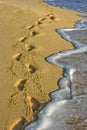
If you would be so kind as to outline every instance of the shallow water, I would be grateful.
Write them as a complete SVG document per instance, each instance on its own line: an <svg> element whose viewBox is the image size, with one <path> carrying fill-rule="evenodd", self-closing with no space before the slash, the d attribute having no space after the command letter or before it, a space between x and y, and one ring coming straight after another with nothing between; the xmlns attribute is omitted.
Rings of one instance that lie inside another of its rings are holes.
<svg viewBox="0 0 87 130"><path fill-rule="evenodd" d="M81 21L78 21L73 29L58 29L56 30L64 39L69 41L74 45L75 49L71 50L69 50L58 53L52 55L47 57L47 62L48 62L54 65L64 68L64 72L63 77L59 82L60 90L58 91L52 92L51 95L52 101L47 104L40 112L38 115L38 120L28 125L25 130L87 130L87 21L85 20ZM50 0L50 2L54 2L55 4L55 0Z"/></svg>
<svg viewBox="0 0 87 130"><path fill-rule="evenodd" d="M31 124L27 126L25 130L54 130L87 130L87 37L87 26L86 21L78 21L74 29L58 29L57 32L59 32L63 38L72 42L76 48L76 49L68 51L63 51L63 52L52 55L47 58L47 61L52 64L63 67L65 70L64 77L59 81L60 89L59 91L56 91L52 93L51 94L52 101L45 106L41 111L39 114L39 116L38 120ZM85 34L84 32L83 30L85 30ZM82 38L83 36L83 40Z"/></svg>
<svg viewBox="0 0 87 130"><path fill-rule="evenodd" d="M55 6L59 6L63 8L66 8L79 11L82 12L87 12L87 0L43 0L45 1L49 4Z"/></svg>

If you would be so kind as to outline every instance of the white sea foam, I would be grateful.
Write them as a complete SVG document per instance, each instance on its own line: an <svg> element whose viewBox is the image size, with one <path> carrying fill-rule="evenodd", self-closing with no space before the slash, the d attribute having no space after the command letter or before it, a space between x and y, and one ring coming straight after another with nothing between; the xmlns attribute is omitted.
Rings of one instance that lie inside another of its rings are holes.
<svg viewBox="0 0 87 130"><path fill-rule="evenodd" d="M80 126L80 128L83 128L86 130L85 127L87 128L87 127L86 123L84 127L83 127L82 122L84 125L84 119L87 119L86 114L87 116L87 92L85 95L84 92L86 92L85 86L86 85L81 82L81 85L79 80L79 89L76 88L78 88L77 83L77 75L75 75L73 75L77 72L77 68L78 68L78 77L81 77L79 65L72 59L71 59L70 63L72 64L68 64L67 62L61 62L65 59L65 61L70 57L69 60L77 55L83 54L83 52L87 52L87 47L86 45L82 45L79 41L76 41L66 34L66 31L70 31L71 30L69 29L62 29L58 31L65 39L71 42L75 45L76 49L65 51L55 54L52 55L47 58L47 61L52 64L63 67L63 68L67 70L65 71L64 76L59 82L60 89L50 94L52 101L49 102L38 114L38 120L28 125L25 129L26 130L67 130L73 130L76 128L77 130L77 126ZM76 27L81 27L81 22L82 24L85 22L80 21ZM83 71L84 69L84 68L87 64L85 64L86 62L85 60L82 66ZM74 61L76 65L72 65L73 61ZM73 83L74 79L74 76L75 76L75 84ZM82 56L80 59L80 62L82 62L82 58L81 60ZM86 78L85 74L82 75ZM74 30L72 29L71 29L72 32ZM71 56L74 55L73 57ZM81 94L82 91L82 96Z"/></svg>
<svg viewBox="0 0 87 130"><path fill-rule="evenodd" d="M58 29L57 32L61 35L62 35L63 38L72 43L73 43L73 45L77 48L81 48L86 46L82 43L73 39L71 39L71 38L67 33L66 35L66 31L73 31L75 29L69 30L71 29L66 30L68 29ZM75 30L77 30L76 28Z"/></svg>
<svg viewBox="0 0 87 130"><path fill-rule="evenodd" d="M70 77L70 81L72 81L74 77L73 76L73 75L76 71L76 69L72 68L74 69L70 69L69 73Z"/></svg>

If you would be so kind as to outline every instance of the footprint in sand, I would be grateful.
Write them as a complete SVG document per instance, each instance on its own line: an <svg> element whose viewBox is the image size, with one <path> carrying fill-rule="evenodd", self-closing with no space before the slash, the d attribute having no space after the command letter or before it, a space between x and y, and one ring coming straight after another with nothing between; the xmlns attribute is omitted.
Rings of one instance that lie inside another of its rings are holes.
<svg viewBox="0 0 87 130"><path fill-rule="evenodd" d="M24 88L24 86L27 81L27 79L21 79L17 82L16 83L14 86L16 87L17 91L20 90L21 92Z"/></svg>
<svg viewBox="0 0 87 130"><path fill-rule="evenodd" d="M13 59L17 59L15 60L20 61L22 54L18 53L19 54L15 54L13 57Z"/></svg>
<svg viewBox="0 0 87 130"><path fill-rule="evenodd" d="M30 25L29 27L27 24L26 29L30 30L34 28L34 25Z"/></svg>
<svg viewBox="0 0 87 130"><path fill-rule="evenodd" d="M43 23L40 21L36 21L35 24L37 26Z"/></svg>
<svg viewBox="0 0 87 130"><path fill-rule="evenodd" d="M28 38L25 36L21 37L17 40L20 42L26 42L24 41Z"/></svg>
<svg viewBox="0 0 87 130"><path fill-rule="evenodd" d="M32 31L28 34L31 36L35 36L39 33L36 31Z"/></svg>
<svg viewBox="0 0 87 130"><path fill-rule="evenodd" d="M48 16L49 20L49 22L54 21L59 21L59 18L57 18L52 14L48 14L45 16Z"/></svg>
<svg viewBox="0 0 87 130"><path fill-rule="evenodd" d="M26 51L30 51L34 49L36 47L33 45L25 44L25 47Z"/></svg>
<svg viewBox="0 0 87 130"><path fill-rule="evenodd" d="M39 18L39 22L40 20L41 22L45 20L47 18L43 17L45 18Z"/></svg>
<svg viewBox="0 0 87 130"><path fill-rule="evenodd" d="M26 119L22 117L21 117L17 119L16 120L9 128L9 130L24 130L24 126L26 122Z"/></svg>
<svg viewBox="0 0 87 130"><path fill-rule="evenodd" d="M26 67L29 73L30 72L31 74L35 73L37 69L32 65L28 64L25 64Z"/></svg>
<svg viewBox="0 0 87 130"><path fill-rule="evenodd" d="M41 24L42 24L42 22L47 18L39 18L38 21L35 22L36 27L37 26Z"/></svg>
<svg viewBox="0 0 87 130"><path fill-rule="evenodd" d="M40 107L40 104L38 100L31 96L27 96L27 100L31 111L32 113L38 111Z"/></svg>
<svg viewBox="0 0 87 130"><path fill-rule="evenodd" d="M55 18L55 16L53 15L49 15L49 18L52 20L56 19Z"/></svg>

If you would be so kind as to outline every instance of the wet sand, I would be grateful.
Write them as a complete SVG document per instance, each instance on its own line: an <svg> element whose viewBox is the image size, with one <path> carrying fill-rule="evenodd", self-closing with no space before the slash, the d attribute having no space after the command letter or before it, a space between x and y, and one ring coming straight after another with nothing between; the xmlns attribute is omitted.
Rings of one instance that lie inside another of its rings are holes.
<svg viewBox="0 0 87 130"><path fill-rule="evenodd" d="M77 14L77 12L65 10L63 9L50 6L40 0L15 0L14 2L11 0L5 1L7 0L0 0L0 97L1 95L0 102L0 130L21 130L27 122L31 122L33 120L37 118L36 114L46 102L50 100L49 93L59 88L57 84L58 79L62 77L62 69L58 67L52 65L46 62L45 59L48 56L54 53L64 50L71 49L73 48L71 44L63 39L56 33L55 29L60 28L69 27L71 28L77 20L81 19Z"/></svg>

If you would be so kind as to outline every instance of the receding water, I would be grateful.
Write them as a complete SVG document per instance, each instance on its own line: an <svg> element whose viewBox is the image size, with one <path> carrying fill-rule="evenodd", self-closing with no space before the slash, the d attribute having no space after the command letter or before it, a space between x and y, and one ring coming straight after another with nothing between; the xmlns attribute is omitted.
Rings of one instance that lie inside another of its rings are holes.
<svg viewBox="0 0 87 130"><path fill-rule="evenodd" d="M52 101L45 106L45 108L43 108L39 114L39 116L38 120L31 124L27 126L25 130L87 130L87 32L86 28L87 26L86 21L78 21L74 29L58 29L57 32L60 33L63 38L72 42L76 48L76 49L68 51L64 51L60 53L55 54L48 57L47 56L47 61L52 64L63 67L66 70L64 74L64 77L59 81L60 89L59 91L56 91L52 93L51 94ZM85 34L84 32L83 30L85 30ZM82 36L83 38L83 39L81 38Z"/></svg>
<svg viewBox="0 0 87 130"><path fill-rule="evenodd" d="M38 120L28 125L25 129L26 130L87 130L87 22L86 20L82 20L77 22L74 28L70 29L58 29L56 30L64 39L69 41L74 45L75 49L71 50L68 50L58 53L52 55L47 57L47 62L48 62L54 65L62 67L65 71L64 72L63 77L59 82L60 90L58 91L52 92L50 96L51 96L52 100L38 113ZM52 0L51 0L50 2L56 2Z"/></svg>
<svg viewBox="0 0 87 130"><path fill-rule="evenodd" d="M49 4L55 6L59 6L63 8L66 8L79 11L82 12L87 12L87 0L43 0L45 1Z"/></svg>

